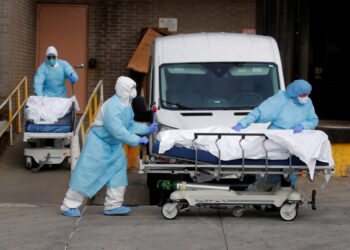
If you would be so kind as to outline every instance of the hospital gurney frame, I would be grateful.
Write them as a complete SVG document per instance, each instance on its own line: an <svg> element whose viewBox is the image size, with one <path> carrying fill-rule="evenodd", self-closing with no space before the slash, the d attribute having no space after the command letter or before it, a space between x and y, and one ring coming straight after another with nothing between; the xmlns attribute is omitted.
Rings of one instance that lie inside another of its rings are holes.
<svg viewBox="0 0 350 250"><path fill-rule="evenodd" d="M194 133L194 138L192 143L195 153L195 159L187 159L179 157L170 156L165 154L147 153L147 157L143 160L143 154L144 146L141 146L139 160L139 172L156 173L181 174L189 174L194 180L198 182L198 175L209 175L213 176L217 179L234 178L238 178L242 181L245 175L256 174L264 175L264 177L271 174L283 175L285 180L290 181L290 176L293 174L302 174L308 176L310 181L315 178L309 176L309 169L306 165L293 165L291 153L289 159L289 164L276 164L272 165L268 163L274 160L268 160L268 151L265 145L269 139L264 133ZM239 144L242 152L241 164L234 164L232 165L222 164L220 148L218 146L218 141L225 136L240 136ZM264 164L246 164L247 160L245 156L245 152L241 142L248 136L259 136L264 137L263 144L265 151L265 159L262 160L266 163ZM198 160L198 149L196 146L196 141L199 136L216 136L217 138L215 142L219 155L217 164L204 162ZM326 175L334 173L334 166L327 165L315 166L314 176Z"/></svg>

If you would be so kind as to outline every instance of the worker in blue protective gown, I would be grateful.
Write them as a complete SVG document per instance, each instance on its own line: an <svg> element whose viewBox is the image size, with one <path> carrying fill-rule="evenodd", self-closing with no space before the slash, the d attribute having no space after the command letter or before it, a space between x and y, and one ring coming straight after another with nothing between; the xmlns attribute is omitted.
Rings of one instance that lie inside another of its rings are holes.
<svg viewBox="0 0 350 250"><path fill-rule="evenodd" d="M134 115L131 105L132 98L136 97L136 84L131 78L122 76L117 79L116 86L116 94L105 102L101 107L86 138L85 143L77 163L73 171L69 187L61 208L62 213L67 216L82 216L79 209L85 196L92 198L105 184L107 188L104 207L104 215L123 215L130 212L130 208L122 205L125 191L128 184L127 177L127 160L122 145L123 144L135 147L139 144L147 144L148 140L146 136L141 137L138 135L144 135L158 131L158 124L154 123L149 126L142 124L135 123L133 119Z"/></svg>
<svg viewBox="0 0 350 250"><path fill-rule="evenodd" d="M46 52L46 58L45 62L40 65L35 75L34 80L34 91L37 96L60 97L66 98L67 94L65 82L65 79L69 80L72 84L77 82L79 78L77 74L68 62L60 59L58 59L58 54L56 48L53 46L49 46Z"/></svg>
<svg viewBox="0 0 350 250"><path fill-rule="evenodd" d="M314 109L311 99L309 98L312 88L308 82L304 80L296 80L289 84L285 91L281 91L263 102L235 125L233 129L237 131L248 127L252 123L265 123L272 122L267 129L292 129L294 133L300 133L305 129L310 130L315 129L319 121ZM275 183L281 180L279 175L269 175L267 180ZM297 175L291 175L291 186L294 186L297 179Z"/></svg>

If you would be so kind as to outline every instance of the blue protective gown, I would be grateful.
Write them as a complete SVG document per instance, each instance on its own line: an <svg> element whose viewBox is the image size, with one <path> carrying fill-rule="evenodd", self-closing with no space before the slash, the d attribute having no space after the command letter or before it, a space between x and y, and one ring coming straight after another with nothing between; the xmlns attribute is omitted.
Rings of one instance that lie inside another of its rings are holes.
<svg viewBox="0 0 350 250"><path fill-rule="evenodd" d="M302 125L306 129L310 130L315 128L318 124L318 118L315 112L311 99L310 99L304 104L300 104L297 97L302 94L311 94L311 85L303 80L296 80L289 85L285 91L281 91L263 102L246 116L238 122L244 129L252 123L265 123L272 122L267 129L292 129L298 125ZM275 183L280 181L280 175L268 175L268 181L275 182ZM297 179L297 175L291 175L291 185L293 186Z"/></svg>
<svg viewBox="0 0 350 250"><path fill-rule="evenodd" d="M108 100L103 120L103 126L93 127L88 134L83 148L71 178L70 184L70 188L88 197L93 197L105 184L109 187L114 188L128 185L127 176L127 162L124 150L122 147L122 143L135 147L138 145L140 138L138 135L144 135L149 133L149 129L147 125L135 123L133 119L134 115L132 107L123 107L119 95L115 95Z"/></svg>
<svg viewBox="0 0 350 250"><path fill-rule="evenodd" d="M50 66L47 61L46 61L40 65L35 75L34 80L34 91L37 96L60 97L67 98L67 95L65 81L71 75L75 76L78 81L78 76L77 74L68 62L60 59L57 59L58 66L54 67Z"/></svg>
<svg viewBox="0 0 350 250"><path fill-rule="evenodd" d="M287 91L281 91L273 96L269 98L262 103L252 111L245 117L238 122L243 128L247 127L252 123L265 123L272 122L267 129L292 129L298 125L302 125L306 129L313 129L317 126L318 122L318 118L315 112L311 99L310 98L306 104L301 104L293 97L289 96Z"/></svg>

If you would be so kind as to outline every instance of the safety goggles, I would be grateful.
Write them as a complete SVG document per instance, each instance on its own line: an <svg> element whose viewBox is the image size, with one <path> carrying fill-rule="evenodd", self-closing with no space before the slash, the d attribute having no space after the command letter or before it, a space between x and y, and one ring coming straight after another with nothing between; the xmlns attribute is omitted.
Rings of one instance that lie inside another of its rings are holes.
<svg viewBox="0 0 350 250"><path fill-rule="evenodd" d="M47 55L47 59L56 59L56 56L52 55L48 56Z"/></svg>

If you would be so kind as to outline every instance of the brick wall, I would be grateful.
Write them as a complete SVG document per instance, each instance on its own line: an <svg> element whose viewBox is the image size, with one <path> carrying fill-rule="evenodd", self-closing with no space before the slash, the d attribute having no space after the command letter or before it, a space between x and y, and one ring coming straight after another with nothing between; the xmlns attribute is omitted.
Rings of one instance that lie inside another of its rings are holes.
<svg viewBox="0 0 350 250"><path fill-rule="evenodd" d="M98 63L98 69L89 72L89 91L90 93L100 77L104 80L106 92L106 96L114 95L114 85L116 78L120 75L130 75L130 71L126 70L126 66L133 53L137 46L140 35L140 30L145 27L158 27L158 18L163 17L178 18L178 33L205 32L241 32L245 28L255 28L255 0L176 0L144 0L104 1L100 1L90 1L89 6L89 58L93 57L97 59Z"/></svg>
<svg viewBox="0 0 350 250"><path fill-rule="evenodd" d="M34 60L35 58L35 1L27 0L2 0L0 8L0 66L0 103L26 74L28 77L31 86L35 68ZM0 114L0 119L7 119L7 114Z"/></svg>
<svg viewBox="0 0 350 250"><path fill-rule="evenodd" d="M35 71L36 30L36 6L34 1L22 0L11 0L12 6L11 29L11 44L12 48L11 51L10 68L11 72L10 76L11 80L11 83L13 87L26 75L29 81L28 83L31 87ZM31 94L32 88L29 88Z"/></svg>
<svg viewBox="0 0 350 250"><path fill-rule="evenodd" d="M1 64L0 71L0 102L3 101L8 92L10 77L9 66L8 61L10 57L10 50L11 46L10 39L10 28L11 6L11 2L4 0L0 2L0 66Z"/></svg>
<svg viewBox="0 0 350 250"><path fill-rule="evenodd" d="M137 46L142 28L158 26L158 18L163 17L178 18L178 33L205 32L241 32L245 28L255 28L256 0L149 0L72 0L68 1L50 0L2 0L0 25L1 29L0 46L0 55L1 65L6 67L0 67L0 86L1 96L19 81L24 74L29 76L30 91L32 91L32 84L35 67L35 49L36 3L54 3L87 4L89 17L88 58L97 58L97 69L88 69L88 93L92 91L100 78L104 80L106 98L114 94L114 84L118 76L132 74L126 67L128 62Z"/></svg>

